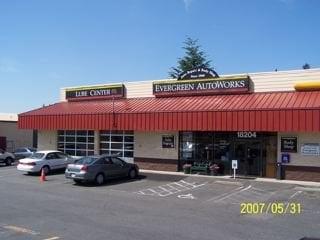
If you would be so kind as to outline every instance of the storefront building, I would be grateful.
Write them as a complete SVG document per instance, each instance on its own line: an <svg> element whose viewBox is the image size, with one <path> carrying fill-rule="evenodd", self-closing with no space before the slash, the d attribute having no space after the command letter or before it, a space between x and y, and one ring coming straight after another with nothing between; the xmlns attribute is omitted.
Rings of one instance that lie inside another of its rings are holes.
<svg viewBox="0 0 320 240"><path fill-rule="evenodd" d="M231 160L238 160L238 174L243 175L276 178L277 162L284 165L286 179L320 181L320 69L271 72L221 76L209 69L197 68L182 74L178 79L156 81L134 82L65 88L61 89L61 97L60 102L24 113L19 115L19 128L38 130L38 149L56 149L77 156L84 156L103 153L118 154L127 161L136 162L141 168L170 171L181 171L183 164L214 163L219 166L219 174L231 174Z"/></svg>

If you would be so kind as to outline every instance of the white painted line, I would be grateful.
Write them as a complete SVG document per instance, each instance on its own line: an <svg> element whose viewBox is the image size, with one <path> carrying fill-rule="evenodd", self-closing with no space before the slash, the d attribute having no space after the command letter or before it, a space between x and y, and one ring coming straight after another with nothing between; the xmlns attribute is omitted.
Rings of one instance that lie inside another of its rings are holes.
<svg viewBox="0 0 320 240"><path fill-rule="evenodd" d="M163 185L157 186L153 188L144 189L137 192L136 191L137 194L148 195L157 195L162 197L172 195L176 193L189 190L203 186L207 183L208 182L206 182L202 184L196 185L182 181L184 182L180 181L178 182L174 182ZM190 186L185 186L185 184L187 184ZM153 193L148 193L148 192L152 192Z"/></svg>
<svg viewBox="0 0 320 240"><path fill-rule="evenodd" d="M169 190L168 190L165 188L161 186L159 186L159 189L163 190L165 192L169 192L167 193L174 194ZM160 191L160 193L161 193L161 192Z"/></svg>
<svg viewBox="0 0 320 240"><path fill-rule="evenodd" d="M298 191L296 192L289 197L289 199L292 199L296 196L302 193L302 191Z"/></svg>
<svg viewBox="0 0 320 240"><path fill-rule="evenodd" d="M225 193L222 194L209 199L204 202L207 202L212 201L218 199L231 193L235 191L236 191L240 190L244 188L242 185L241 187L234 189L229 192Z"/></svg>
<svg viewBox="0 0 320 240"><path fill-rule="evenodd" d="M44 239L42 240L56 240L61 238L59 237L53 237Z"/></svg>
<svg viewBox="0 0 320 240"><path fill-rule="evenodd" d="M178 183L179 182L175 183L175 185L179 185L178 186L183 188L184 189L190 189L190 188Z"/></svg>
<svg viewBox="0 0 320 240"><path fill-rule="evenodd" d="M258 196L262 196L268 194L266 193L262 193L253 189L251 189L250 193L251 193Z"/></svg>
<svg viewBox="0 0 320 240"><path fill-rule="evenodd" d="M177 185L173 183L169 183L171 184L166 184L177 191L175 192L180 192L181 190L181 188L177 188L176 186L171 186L173 185Z"/></svg>
<svg viewBox="0 0 320 240"><path fill-rule="evenodd" d="M32 230L16 226L12 225L5 225L7 226L3 226L3 228L14 231L18 233L26 233L32 235L38 235L39 233Z"/></svg>
<svg viewBox="0 0 320 240"><path fill-rule="evenodd" d="M171 192L176 193L180 191L180 190L170 185L166 185L167 188L168 186L168 190L169 188Z"/></svg>
<svg viewBox="0 0 320 240"><path fill-rule="evenodd" d="M213 198L206 200L206 202L213 201L218 202L228 198L236 194L240 193L244 191L246 191L252 187L250 184L248 187L244 188L243 186L231 191L227 193L222 194L219 196L217 196ZM239 197L241 196L236 196Z"/></svg>
<svg viewBox="0 0 320 240"><path fill-rule="evenodd" d="M137 192L138 194L147 195L156 195L159 193L154 190L150 188L148 189L142 190ZM146 192L150 191L151 193L151 194Z"/></svg>
<svg viewBox="0 0 320 240"><path fill-rule="evenodd" d="M189 194L181 195L176 196L179 198L188 199L195 199L195 198L190 192Z"/></svg>
<svg viewBox="0 0 320 240"><path fill-rule="evenodd" d="M218 180L213 183L218 183L227 185L231 185L242 186L243 184L239 182L225 181Z"/></svg>
<svg viewBox="0 0 320 240"><path fill-rule="evenodd" d="M252 186L252 190L256 190L255 191L267 194L271 192L265 190L253 187Z"/></svg>
<svg viewBox="0 0 320 240"><path fill-rule="evenodd" d="M320 188L308 187L295 187L296 190L304 191L315 192L320 192Z"/></svg>
<svg viewBox="0 0 320 240"><path fill-rule="evenodd" d="M173 183L169 185L172 186L179 190L180 191L184 190L188 190L189 188L184 187L176 183Z"/></svg>
<svg viewBox="0 0 320 240"><path fill-rule="evenodd" d="M180 180L180 182L185 184L188 185L192 186L192 187L196 186L195 183L194 181L194 183L190 183L183 180Z"/></svg>
<svg viewBox="0 0 320 240"><path fill-rule="evenodd" d="M251 185L249 185L249 186L236 192L234 192L224 197L217 200L215 201L217 202L221 201L225 199L229 198L234 195L242 192L246 191L251 188Z"/></svg>

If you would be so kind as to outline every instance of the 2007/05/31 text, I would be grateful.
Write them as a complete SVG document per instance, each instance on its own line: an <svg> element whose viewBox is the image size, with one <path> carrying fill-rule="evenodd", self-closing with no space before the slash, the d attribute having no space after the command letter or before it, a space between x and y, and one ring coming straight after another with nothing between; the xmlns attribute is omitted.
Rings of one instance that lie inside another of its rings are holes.
<svg viewBox="0 0 320 240"><path fill-rule="evenodd" d="M273 214L277 215L290 214L300 214L302 210L302 208L301 203L296 203L272 202L268 203L260 202L247 202L245 203L241 203L240 206L240 214Z"/></svg>

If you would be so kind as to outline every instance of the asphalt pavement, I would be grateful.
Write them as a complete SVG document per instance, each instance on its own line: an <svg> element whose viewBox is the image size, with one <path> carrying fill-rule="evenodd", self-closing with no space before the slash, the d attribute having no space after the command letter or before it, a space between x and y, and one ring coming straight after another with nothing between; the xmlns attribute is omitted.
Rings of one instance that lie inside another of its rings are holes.
<svg viewBox="0 0 320 240"><path fill-rule="evenodd" d="M242 239L277 239L285 240L300 239L304 237L320 238L320 193L319 188L305 188L292 184L285 184L238 179L203 178L191 175L171 175L144 173L136 180L127 179L111 181L100 187L91 184L77 185L70 180L64 178L63 172L59 172L49 175L46 182L40 182L37 175L24 175L13 167L0 167L0 240L56 240L60 239L73 240L89 240L116 239L127 240L200 239L208 240L217 239L237 240ZM251 206L259 206L264 208L253 211Z"/></svg>

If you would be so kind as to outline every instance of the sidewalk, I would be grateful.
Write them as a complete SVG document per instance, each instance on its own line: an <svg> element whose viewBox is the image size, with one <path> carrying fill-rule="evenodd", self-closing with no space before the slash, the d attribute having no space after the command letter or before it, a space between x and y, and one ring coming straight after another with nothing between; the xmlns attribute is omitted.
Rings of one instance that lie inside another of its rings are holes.
<svg viewBox="0 0 320 240"><path fill-rule="evenodd" d="M161 171L147 170L141 169L140 172L143 173L149 173L166 175L185 176L189 176L203 178L207 178L223 180L229 181L232 180L232 181L247 180L245 179L239 178L233 179L232 176L228 175L222 176L199 175L200 174L185 174L182 172L177 172ZM279 180L271 178L254 178L252 179L246 179L251 181L265 182L276 183L289 184L302 186L307 187L311 187L320 188L320 182L303 181L289 180Z"/></svg>

